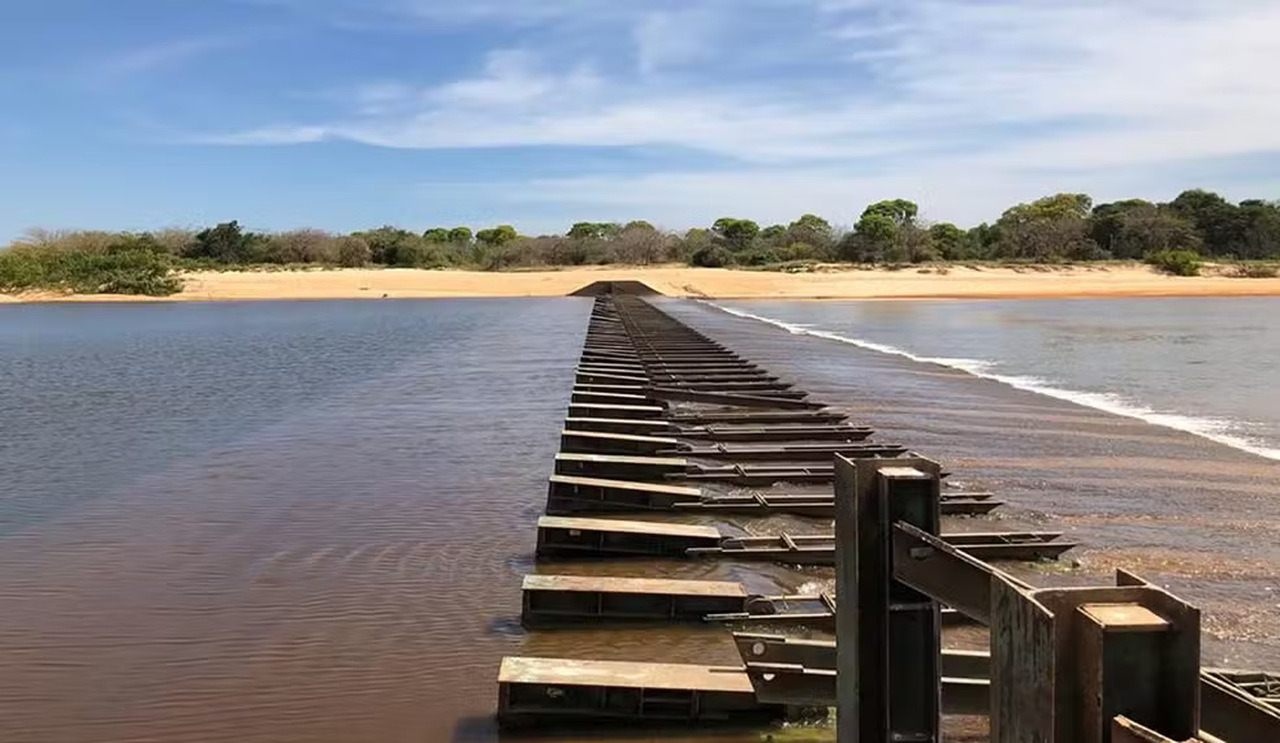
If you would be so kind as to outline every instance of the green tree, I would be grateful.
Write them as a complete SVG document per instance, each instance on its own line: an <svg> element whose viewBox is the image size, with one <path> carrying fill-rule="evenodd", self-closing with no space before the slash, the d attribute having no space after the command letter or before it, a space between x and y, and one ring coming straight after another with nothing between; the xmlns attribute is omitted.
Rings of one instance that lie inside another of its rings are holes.
<svg viewBox="0 0 1280 743"><path fill-rule="evenodd" d="M994 255L999 239L999 229L995 226L984 222L970 229L967 233L968 239L974 253L974 257L980 259L987 259Z"/></svg>
<svg viewBox="0 0 1280 743"><path fill-rule="evenodd" d="M929 228L928 233L933 247L944 260L962 260L974 257L973 251L968 233L952 223L936 223Z"/></svg>
<svg viewBox="0 0 1280 743"><path fill-rule="evenodd" d="M474 238L472 230L468 227L455 227L449 231L449 242L461 245L468 245L472 243Z"/></svg>
<svg viewBox="0 0 1280 743"><path fill-rule="evenodd" d="M419 247L422 243L420 236L415 233L391 226L384 226L377 229L354 234L354 236L364 239L370 248L372 262L389 266L415 267L421 259Z"/></svg>
<svg viewBox="0 0 1280 743"><path fill-rule="evenodd" d="M207 259L229 264L246 263L252 259L255 245L259 240L258 236L245 232L237 221L231 221L197 233L188 257Z"/></svg>
<svg viewBox="0 0 1280 743"><path fill-rule="evenodd" d="M998 257L1028 260L1085 260L1106 257L1104 253L1089 235L1088 217L1091 213L1092 198L1084 194L1063 193L1014 206L1004 212L997 225L1001 236L995 250Z"/></svg>
<svg viewBox="0 0 1280 743"><path fill-rule="evenodd" d="M788 226L787 231L787 238L789 243L804 243L820 251L829 248L834 241L834 232L830 223L826 220L814 214L805 214Z"/></svg>
<svg viewBox="0 0 1280 743"><path fill-rule="evenodd" d="M423 237L427 242L438 244L444 244L452 242L451 231L446 228L433 228L424 232Z"/></svg>
<svg viewBox="0 0 1280 743"><path fill-rule="evenodd" d="M640 230L657 231L656 227L648 221L642 220L634 220L627 223L623 229L625 231Z"/></svg>
<svg viewBox="0 0 1280 743"><path fill-rule="evenodd" d="M1168 205L1173 211L1191 222L1203 238L1206 254L1218 256L1238 254L1244 245L1247 228L1247 219L1240 209L1218 194L1200 189L1186 190Z"/></svg>
<svg viewBox="0 0 1280 743"><path fill-rule="evenodd" d="M756 222L746 219L726 218L717 219L711 229L716 237L733 250L744 250L750 247L760 233L760 227Z"/></svg>
<svg viewBox="0 0 1280 743"><path fill-rule="evenodd" d="M1091 238L1102 248L1110 252L1117 257L1129 257L1121 254L1116 242L1123 228L1125 215L1132 210L1155 206L1150 202L1140 199L1129 199L1095 206L1089 218L1089 230Z"/></svg>
<svg viewBox="0 0 1280 743"><path fill-rule="evenodd" d="M760 231L759 240L769 247L784 247L788 242L787 228L782 225L771 225Z"/></svg>
<svg viewBox="0 0 1280 743"><path fill-rule="evenodd" d="M494 247L500 247L507 244L520 237L514 227L510 225L501 225L497 227L480 231L476 233L476 240L486 245Z"/></svg>
<svg viewBox="0 0 1280 743"><path fill-rule="evenodd" d="M610 239L620 234L623 228L620 224L612 222L580 222L573 225L567 234L568 238L582 240L588 239L595 240L601 240Z"/></svg>
<svg viewBox="0 0 1280 743"><path fill-rule="evenodd" d="M1202 239L1191 222L1170 209L1147 203L1143 205L1131 205L1116 217L1118 228L1111 238L1109 251L1115 258L1140 259L1154 252L1183 251L1198 252L1202 246Z"/></svg>
<svg viewBox="0 0 1280 743"><path fill-rule="evenodd" d="M894 199L877 202L867 207L862 216L865 220L869 216L883 217L893 221L897 226L904 227L914 224L918 211L918 205L908 200L900 199Z"/></svg>
<svg viewBox="0 0 1280 743"><path fill-rule="evenodd" d="M916 226L915 221L919 209L915 203L901 199L879 201L867 207L856 224L854 231L841 244L839 254L843 258L857 262L882 262L897 263L927 260L935 256L930 246L928 233Z"/></svg>
<svg viewBox="0 0 1280 743"><path fill-rule="evenodd" d="M1256 200L1241 201L1239 207L1245 227L1241 247L1237 255L1244 259L1256 259L1280 257L1280 202Z"/></svg>

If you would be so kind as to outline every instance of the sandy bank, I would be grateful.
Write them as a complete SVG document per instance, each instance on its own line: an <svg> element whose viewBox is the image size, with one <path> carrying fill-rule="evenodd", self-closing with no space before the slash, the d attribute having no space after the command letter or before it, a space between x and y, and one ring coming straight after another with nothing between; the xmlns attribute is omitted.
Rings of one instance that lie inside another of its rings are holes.
<svg viewBox="0 0 1280 743"><path fill-rule="evenodd" d="M928 298L1035 298L1150 296L1280 296L1280 279L1236 279L1221 277L1172 277L1154 273L1144 266L1109 266L1054 269L952 267L943 275L933 269L873 270L854 269L792 274L775 272L677 267L590 268L504 273L399 269L360 269L258 272L199 272L186 275L186 290L166 300L195 301L303 299L564 296L594 281L640 280L666 295L718 298L849 299ZM135 301L140 298L91 295L64 297L47 294L30 294L19 297L0 296L0 302L43 301Z"/></svg>

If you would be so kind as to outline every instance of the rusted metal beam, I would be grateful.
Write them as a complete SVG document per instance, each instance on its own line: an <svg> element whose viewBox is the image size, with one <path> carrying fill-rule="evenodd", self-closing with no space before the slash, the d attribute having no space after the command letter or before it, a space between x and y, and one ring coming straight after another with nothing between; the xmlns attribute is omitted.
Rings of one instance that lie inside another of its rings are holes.
<svg viewBox="0 0 1280 743"><path fill-rule="evenodd" d="M734 633L734 640L760 701L805 706L829 707L837 704L837 647L833 641L818 641L749 633ZM986 679L953 675L944 670L940 682L942 710L944 714L986 715L989 705L990 684ZM941 657L942 668L969 663L966 659L944 650ZM901 735L893 740L913 740Z"/></svg>
<svg viewBox="0 0 1280 743"><path fill-rule="evenodd" d="M932 596L977 621L987 625L990 621L992 600L991 595L992 577L997 575L1012 585L1031 590L1029 585L1002 572L941 539L909 524L899 523L894 525L891 540L896 578L924 593Z"/></svg>
<svg viewBox="0 0 1280 743"><path fill-rule="evenodd" d="M849 442L865 440L872 435L873 429L865 427L855 427L843 424L829 425L774 425L677 427L673 435L686 439L725 441L745 441L830 440Z"/></svg>
<svg viewBox="0 0 1280 743"><path fill-rule="evenodd" d="M680 425L733 424L779 424L783 423L816 424L820 423L824 424L837 423L847 420L847 415L830 410L814 411L681 411L673 412L669 417L670 422Z"/></svg>
<svg viewBox="0 0 1280 743"><path fill-rule="evenodd" d="M1231 743L1273 743L1280 740L1280 713L1272 706L1263 702L1249 691L1232 680L1239 672L1210 669L1201 674L1201 729Z"/></svg>
<svg viewBox="0 0 1280 743"><path fill-rule="evenodd" d="M836 537L842 551L837 563L837 591L842 607L837 614L837 662L838 740L843 743L887 743L892 740L939 741L942 707L938 656L940 645L939 604L895 579L889 537L891 525L902 520L935 535L940 522L938 466L930 460L905 458L897 461L855 460L836 456Z"/></svg>
<svg viewBox="0 0 1280 743"><path fill-rule="evenodd" d="M840 454L849 457L879 456L888 457L901 455L907 453L907 447L901 445L860 442L814 442L808 443L770 445L766 444L681 444L678 448L668 451L668 455L714 460L727 459L735 461L780 461L793 462L806 461L829 462L835 454Z"/></svg>
<svg viewBox="0 0 1280 743"><path fill-rule="evenodd" d="M780 396L753 395L721 392L706 392L677 388L654 386L649 388L649 395L656 399L670 401L680 401L737 407L794 410L820 410L826 407L823 403Z"/></svg>

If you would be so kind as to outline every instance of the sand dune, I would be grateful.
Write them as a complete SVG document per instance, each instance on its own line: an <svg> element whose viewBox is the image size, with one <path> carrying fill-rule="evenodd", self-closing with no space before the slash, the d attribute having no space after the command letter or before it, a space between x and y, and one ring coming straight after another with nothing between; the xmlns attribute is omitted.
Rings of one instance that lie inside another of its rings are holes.
<svg viewBox="0 0 1280 743"><path fill-rule="evenodd" d="M793 274L776 272L678 267L594 267L541 271L500 272L434 271L403 269L362 269L244 272L196 272L187 275L185 291L167 300L196 301L299 299L564 296L594 281L639 280L667 295L718 298L847 299L930 298L1021 298L1152 296L1225 296L1280 295L1280 279L1235 279L1216 276L1172 277L1158 274L1143 266L1110 265L1054 269L952 267L940 274L937 269L869 270L845 269ZM86 295L64 297L46 294L0 297L0 301L72 301L135 300L139 298Z"/></svg>

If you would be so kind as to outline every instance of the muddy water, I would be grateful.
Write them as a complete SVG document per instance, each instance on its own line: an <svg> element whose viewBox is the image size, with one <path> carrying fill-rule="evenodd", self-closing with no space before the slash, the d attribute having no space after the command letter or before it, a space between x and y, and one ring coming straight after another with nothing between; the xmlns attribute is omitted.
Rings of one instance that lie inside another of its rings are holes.
<svg viewBox="0 0 1280 743"><path fill-rule="evenodd" d="M991 520L953 520L948 528L959 530L975 523L999 529L1059 530L1081 545L1062 566L1046 569L1010 568L1035 584L1107 583L1116 566L1129 568L1204 608L1204 660L1207 664L1280 669L1280 505L1280 463L1187 433L1078 405L936 364L927 364L818 337L796 334L699 304L669 302L663 307L775 372L796 380L815 396L847 410L857 420L877 427L879 439L900 441L949 465L955 484L995 492L1008 503ZM1270 384L1238 380L1260 398L1260 410L1275 405Z"/></svg>
<svg viewBox="0 0 1280 743"><path fill-rule="evenodd" d="M520 575L530 571L742 580L753 592L770 593L829 585L831 571L711 562L532 564L532 546L590 302L539 300L0 308L0 658L0 740L22 743L177 742L299 743L493 741L496 664L506 654L733 664L737 655L721 630L668 628L523 634L518 625ZM995 528L1061 528L1084 544L1077 570L1022 571L1033 582L1097 582L1114 564L1128 565L1206 606L1207 662L1280 668L1280 601L1275 598L1277 465L1190 436L1078 407L961 374L774 328L683 301L670 310L894 438L947 461L960 479L1011 500ZM812 530L812 521L736 519L717 522L728 531ZM630 740L759 742L759 731L713 736L643 734Z"/></svg>
<svg viewBox="0 0 1280 743"><path fill-rule="evenodd" d="M485 733L494 703L497 659L520 644L510 619L518 614L520 576L529 569L534 529L590 306L587 300L0 308L0 474L0 740L15 743L446 741Z"/></svg>

